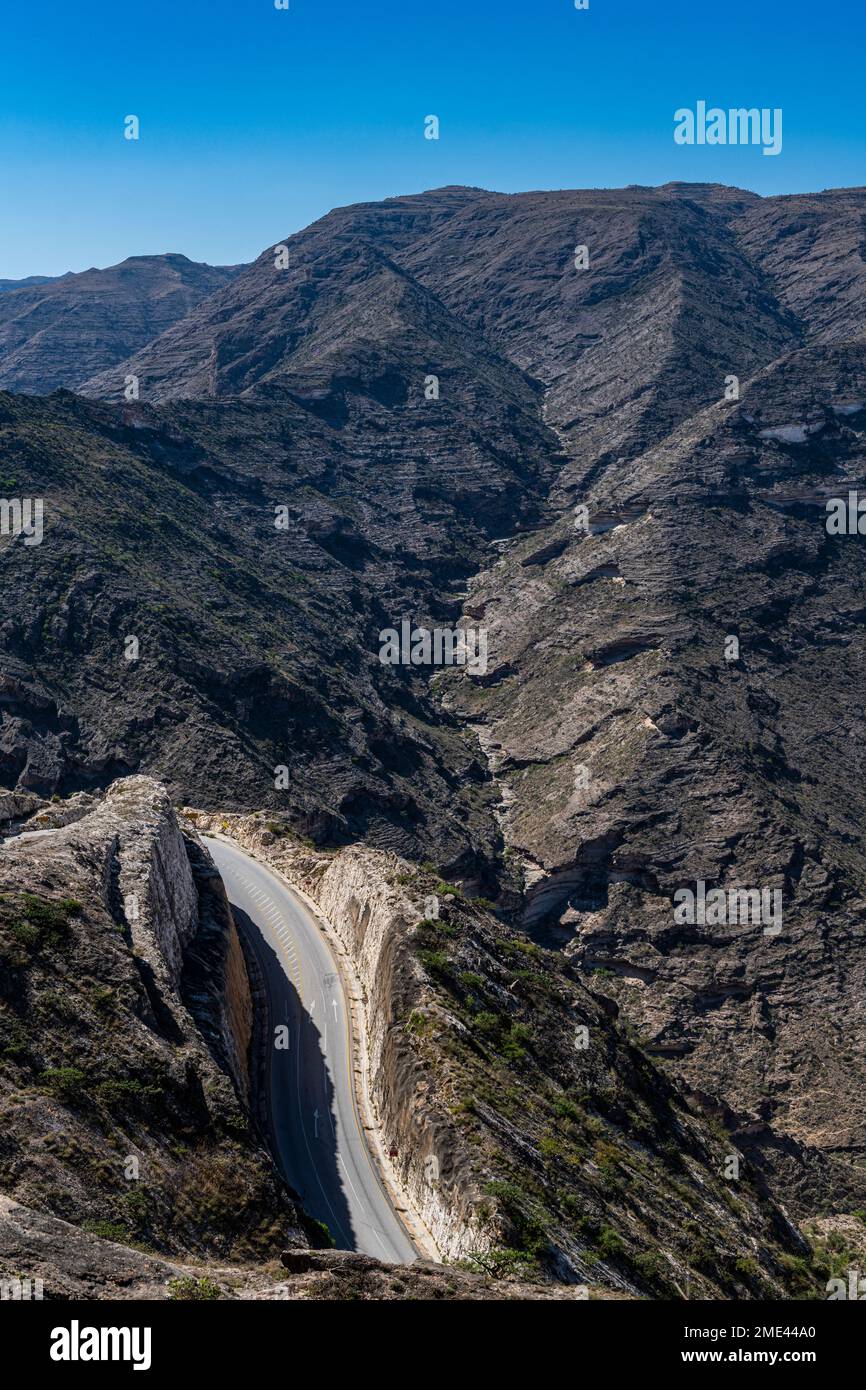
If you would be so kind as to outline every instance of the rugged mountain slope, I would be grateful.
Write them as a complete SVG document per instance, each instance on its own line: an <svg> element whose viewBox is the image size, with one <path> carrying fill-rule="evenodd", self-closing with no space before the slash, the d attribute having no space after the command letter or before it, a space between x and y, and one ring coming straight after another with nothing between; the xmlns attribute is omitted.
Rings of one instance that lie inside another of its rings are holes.
<svg viewBox="0 0 866 1390"><path fill-rule="evenodd" d="M774 1182L808 1204L862 1204L862 1061L856 1043L864 970L858 743L863 703L861 541L825 532L822 503L863 479L864 190L770 199L709 185L656 188L505 195L458 187L336 211L288 241L288 268L278 269L274 247L186 318L84 390L117 399L126 372L140 377L142 409L77 401L4 402L3 449L21 495L52 491L60 523L54 548L7 543L1 555L9 595L2 772L10 786L71 790L144 765L171 778L173 791L206 806L286 807L294 827L325 841L365 839L485 885L545 943L567 952L615 1000L647 1049L741 1135L750 1129ZM471 680L438 680L377 665L375 633L400 618L453 619L468 579L467 618L488 628L491 670ZM698 882L782 892L782 933L673 923L673 894ZM144 631L153 663L127 670L116 656L125 634ZM274 547L273 505L286 501L292 526ZM292 767L290 787L274 793L274 764ZM439 400L424 398L428 377L440 377ZM575 267L575 246L587 246L588 268ZM485 779L479 744L499 785Z"/></svg>
<svg viewBox="0 0 866 1390"><path fill-rule="evenodd" d="M76 389L93 373L111 368L180 319L185 318L199 301L229 282L237 272L237 267L215 267L190 261L181 254L131 257L115 266L49 279L34 277L16 287L15 282L6 282L6 292L0 296L0 388L20 392L45 393L60 387Z"/></svg>
<svg viewBox="0 0 866 1390"><path fill-rule="evenodd" d="M745 1120L859 1163L864 1155L863 1058L857 1042L865 1006L863 795L859 771L866 578L858 536L828 536L824 501L862 483L866 437L866 347L853 345L797 351L746 384L742 403L714 405L586 493L591 530L575 530L571 517L512 549L474 588L468 607L489 625L493 662L484 687L454 686L454 702L478 728L503 791L505 837L527 867L526 921L600 976L649 1051L665 1058L693 1089L724 1101ZM781 891L782 932L765 936L760 926L677 925L673 913L674 894L697 883Z"/></svg>
<svg viewBox="0 0 866 1390"><path fill-rule="evenodd" d="M278 270L270 248L230 287L123 366L140 378L143 397L155 401L206 394L224 396L303 370L321 351L317 319L345 293L345 254L375 247L434 293L466 326L483 335L500 353L552 387L547 403L551 420L574 435L581 447L592 447L615 418L616 439L605 438L606 448L625 447L630 438L661 434L688 409L716 397L733 360L745 375L794 343L793 328L768 292L762 276L737 247L729 223L758 201L754 195L699 186L689 190L641 189L502 195L471 189L452 189L338 210L287 241L289 268ZM124 379L106 373L84 385L84 393L117 397ZM589 270L575 269L575 245L588 247ZM334 324L341 339L360 330L336 314Z"/></svg>
<svg viewBox="0 0 866 1390"><path fill-rule="evenodd" d="M730 231L731 220L756 203L754 195L716 186L677 186L499 196L475 203L428 238L415 240L405 254L406 266L479 328L509 356L547 386L546 417L562 431L572 455L605 458L662 435L699 404L715 399L733 360L742 371L762 365L792 343L791 328L758 271L740 251ZM576 269L574 252L585 246L589 267Z"/></svg>
<svg viewBox="0 0 866 1390"><path fill-rule="evenodd" d="M866 305L866 261L863 256L866 234L866 188L833 190L813 195L797 195L761 200L732 224L742 251L763 273L780 304L793 316L804 339L828 344L863 337Z"/></svg>
<svg viewBox="0 0 866 1390"><path fill-rule="evenodd" d="M502 529L536 518L559 445L541 421L539 388L468 332L423 289L377 254L349 247L338 269L342 300L325 276L303 374L237 402L180 404L155 412L91 404L69 395L44 402L5 396L0 407L7 489L46 498L46 537L41 546L0 539L5 606L1 665L7 680L0 762L7 782L48 793L85 787L140 767L165 777L176 792L205 805L291 805L303 830L344 839L361 836L456 863L490 859L496 829L484 804L484 770L476 749L432 701L428 670L381 665L379 632L403 620L454 623L460 614L458 588ZM425 398L425 378L431 369L442 379L440 399ZM138 636L139 660L125 660L125 637ZM291 786L275 789L278 766L291 766Z"/></svg>
<svg viewBox="0 0 866 1390"><path fill-rule="evenodd" d="M277 271L271 247L229 287L123 367L140 375L146 398L155 401L190 395L230 395L289 373L308 356L308 302L318 303L321 278L330 279L345 247L375 248L435 294L460 320L549 388L545 408L578 461L612 462L662 436L691 411L720 397L730 372L744 379L786 351L813 338L830 341L857 335L864 285L862 237L866 192L859 189L768 199L720 185L675 185L503 195L470 188L453 188L338 209L287 241L289 268ZM119 382L109 374L85 384L85 393L116 396ZM589 267L577 270L574 252L586 246Z"/></svg>

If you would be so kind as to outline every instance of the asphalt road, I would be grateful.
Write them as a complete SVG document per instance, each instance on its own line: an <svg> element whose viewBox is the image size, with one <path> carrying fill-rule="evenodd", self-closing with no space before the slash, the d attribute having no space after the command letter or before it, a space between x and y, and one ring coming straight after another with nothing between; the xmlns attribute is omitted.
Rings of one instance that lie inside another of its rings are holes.
<svg viewBox="0 0 866 1390"><path fill-rule="evenodd" d="M285 1177L301 1198L306 1211L327 1225L338 1248L354 1250L388 1261L408 1264L418 1255L385 1190L368 1147L355 1103L348 1005L336 965L327 942L311 913L272 872L235 846L209 837L205 841L224 881L228 897L263 967L269 998L271 1039L280 1026L288 1048L270 1047L269 1088L273 1138Z"/></svg>

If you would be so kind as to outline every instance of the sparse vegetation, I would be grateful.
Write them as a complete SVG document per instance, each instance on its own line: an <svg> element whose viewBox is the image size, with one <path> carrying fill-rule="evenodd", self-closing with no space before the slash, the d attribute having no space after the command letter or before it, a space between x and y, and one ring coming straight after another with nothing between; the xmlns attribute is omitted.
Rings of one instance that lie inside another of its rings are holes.
<svg viewBox="0 0 866 1390"><path fill-rule="evenodd" d="M209 1277L204 1277L197 1279L191 1276L184 1276L168 1281L169 1298L178 1301L207 1301L223 1299L224 1295L218 1284Z"/></svg>

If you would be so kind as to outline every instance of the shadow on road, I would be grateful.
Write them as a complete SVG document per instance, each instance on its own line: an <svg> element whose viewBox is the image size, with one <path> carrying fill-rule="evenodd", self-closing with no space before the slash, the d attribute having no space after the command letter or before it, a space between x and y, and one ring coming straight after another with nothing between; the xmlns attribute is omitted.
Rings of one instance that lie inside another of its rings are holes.
<svg viewBox="0 0 866 1390"><path fill-rule="evenodd" d="M265 1058L259 1090L266 1098L267 1136L277 1166L309 1216L326 1225L338 1249L355 1250L357 1246L337 1153L334 1087L325 1063L322 1035L269 943L249 915L232 903L231 907L247 961L263 987L267 1001L267 1019L257 1019L255 1039Z"/></svg>

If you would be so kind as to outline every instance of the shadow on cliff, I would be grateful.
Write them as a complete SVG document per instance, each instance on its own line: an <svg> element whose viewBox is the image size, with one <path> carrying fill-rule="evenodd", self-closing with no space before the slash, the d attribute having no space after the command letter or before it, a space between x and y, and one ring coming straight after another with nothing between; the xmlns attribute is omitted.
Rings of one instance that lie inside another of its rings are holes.
<svg viewBox="0 0 866 1390"><path fill-rule="evenodd" d="M277 1167L308 1216L325 1225L338 1249L357 1250L357 1245L338 1160L333 1085L326 1067L322 1036L273 950L249 916L234 904L230 904L255 990L259 994L254 1045L259 1062L257 1094L259 1112Z"/></svg>

